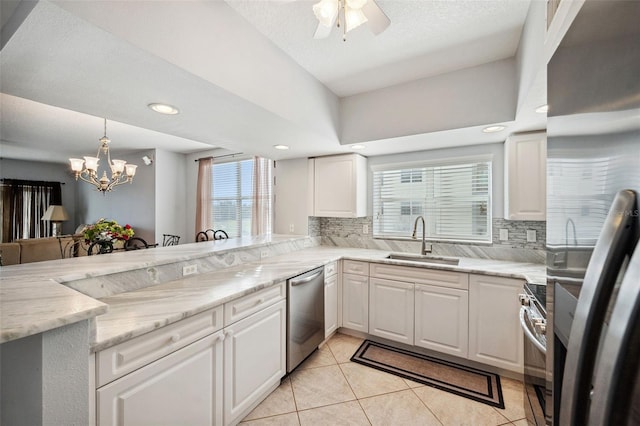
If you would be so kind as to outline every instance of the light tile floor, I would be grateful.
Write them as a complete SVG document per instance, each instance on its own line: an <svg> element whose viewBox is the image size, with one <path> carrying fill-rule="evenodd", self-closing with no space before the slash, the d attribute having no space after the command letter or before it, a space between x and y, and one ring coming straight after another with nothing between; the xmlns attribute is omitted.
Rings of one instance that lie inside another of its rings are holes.
<svg viewBox="0 0 640 426"><path fill-rule="evenodd" d="M336 334L288 377L284 379L279 387L273 392L240 423L247 426L282 425L320 426L325 425L398 425L491 426L504 425L527 426L523 405L523 390L521 382L501 377L506 409L499 409L386 373L350 362L350 358L363 340L343 334Z"/></svg>

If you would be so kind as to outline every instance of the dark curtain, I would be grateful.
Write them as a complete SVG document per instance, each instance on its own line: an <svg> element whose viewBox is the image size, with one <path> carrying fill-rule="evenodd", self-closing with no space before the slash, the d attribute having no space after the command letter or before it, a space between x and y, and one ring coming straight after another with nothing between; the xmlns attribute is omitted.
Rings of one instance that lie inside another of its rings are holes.
<svg viewBox="0 0 640 426"><path fill-rule="evenodd" d="M3 179L0 185L0 190L2 194L0 210L2 211L2 242L10 242L17 239L26 238L36 238L47 237L51 235L51 227L49 221L42 221L41 218L50 204L61 205L61 182L31 181L25 180Z"/></svg>

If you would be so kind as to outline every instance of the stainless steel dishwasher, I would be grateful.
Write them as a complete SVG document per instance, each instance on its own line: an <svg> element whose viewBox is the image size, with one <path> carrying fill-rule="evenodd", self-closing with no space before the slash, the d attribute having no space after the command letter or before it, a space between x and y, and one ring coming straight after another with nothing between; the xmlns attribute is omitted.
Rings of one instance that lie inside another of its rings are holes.
<svg viewBox="0 0 640 426"><path fill-rule="evenodd" d="M291 372L308 356L313 352L324 339L324 267L320 267L290 279L287 282L287 373Z"/></svg>

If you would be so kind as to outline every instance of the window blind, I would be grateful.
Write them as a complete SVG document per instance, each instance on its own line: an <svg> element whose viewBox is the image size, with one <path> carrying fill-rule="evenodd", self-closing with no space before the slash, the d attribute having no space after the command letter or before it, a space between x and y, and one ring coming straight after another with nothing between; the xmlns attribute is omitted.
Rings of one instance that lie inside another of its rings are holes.
<svg viewBox="0 0 640 426"><path fill-rule="evenodd" d="M430 239L445 240L491 241L491 161L480 161L454 164L414 166L407 168L398 167L388 170L378 170L373 172L373 207L374 211L373 226L374 237L399 238L410 238L415 220L418 216L424 216L426 227L426 234Z"/></svg>
<svg viewBox="0 0 640 426"><path fill-rule="evenodd" d="M225 230L230 237L251 236L252 222L252 211L255 201L255 195L263 198L261 205L267 210L266 215L270 218L272 214L272 204L271 173L272 167L267 167L269 179L260 180L262 187L258 192L254 186L254 170L255 164L253 159L227 162L213 165L212 180L213 203L212 214L213 228Z"/></svg>

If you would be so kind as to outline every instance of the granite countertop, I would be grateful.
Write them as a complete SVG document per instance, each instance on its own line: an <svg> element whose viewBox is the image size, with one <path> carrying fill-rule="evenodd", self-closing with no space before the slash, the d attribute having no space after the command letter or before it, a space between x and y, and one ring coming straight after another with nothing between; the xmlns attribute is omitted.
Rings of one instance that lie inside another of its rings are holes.
<svg viewBox="0 0 640 426"><path fill-rule="evenodd" d="M75 280L118 273L206 257L244 249L252 249L280 243L298 242L309 237L303 236L253 237L175 246L98 256L85 257L2 267L0 271L0 343L24 337L95 317L95 336L91 349L97 351L280 282L314 268L339 259L348 259L510 277L541 283L545 282L545 265L479 259L461 258L458 266L429 264L424 265L398 260L385 259L389 251L321 246L312 247L237 265L99 299L92 298L62 284Z"/></svg>
<svg viewBox="0 0 640 426"><path fill-rule="evenodd" d="M272 236L250 237L165 247L158 249L113 253L106 256L91 256L6 266L0 267L0 343L6 342L33 335L101 315L111 309L107 304L67 287L63 283L80 279L106 275L205 257L215 254L220 254L244 248L254 248L282 242L301 240L309 237L270 235Z"/></svg>
<svg viewBox="0 0 640 426"><path fill-rule="evenodd" d="M200 274L154 286L99 299L109 306L109 312L96 318L96 339L92 347L92 351L98 351L232 300L278 283L312 269L340 259L345 259L473 273L487 274L522 279L533 282L545 282L545 265L488 260L461 258L458 266L425 264L387 259L388 251L320 246L268 258L208 273Z"/></svg>

